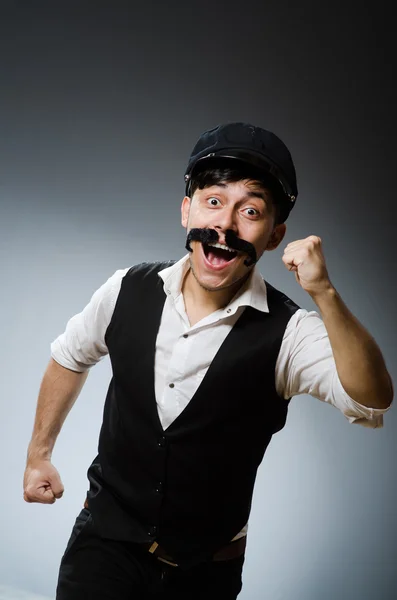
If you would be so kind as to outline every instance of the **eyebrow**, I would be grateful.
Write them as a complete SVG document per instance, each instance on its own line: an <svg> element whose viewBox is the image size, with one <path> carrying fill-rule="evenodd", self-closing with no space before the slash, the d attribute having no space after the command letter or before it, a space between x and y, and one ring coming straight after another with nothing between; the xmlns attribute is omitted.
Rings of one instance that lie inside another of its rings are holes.
<svg viewBox="0 0 397 600"><path fill-rule="evenodd" d="M256 191L250 191L244 196L248 198L252 198L254 197L262 199L266 202L268 201L268 197L267 196L264 192Z"/></svg>

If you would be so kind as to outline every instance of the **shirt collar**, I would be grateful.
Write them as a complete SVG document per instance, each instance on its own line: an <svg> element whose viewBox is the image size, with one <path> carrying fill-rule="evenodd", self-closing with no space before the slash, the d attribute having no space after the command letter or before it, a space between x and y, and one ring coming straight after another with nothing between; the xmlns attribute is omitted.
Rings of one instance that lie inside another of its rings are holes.
<svg viewBox="0 0 397 600"><path fill-rule="evenodd" d="M267 298L267 287L256 265L249 278L229 303L228 308L234 312L241 306L249 306L259 311L269 313ZM181 292L183 279L190 268L189 257L189 253L173 265L162 270L158 274L163 280L165 293L170 296L176 301Z"/></svg>

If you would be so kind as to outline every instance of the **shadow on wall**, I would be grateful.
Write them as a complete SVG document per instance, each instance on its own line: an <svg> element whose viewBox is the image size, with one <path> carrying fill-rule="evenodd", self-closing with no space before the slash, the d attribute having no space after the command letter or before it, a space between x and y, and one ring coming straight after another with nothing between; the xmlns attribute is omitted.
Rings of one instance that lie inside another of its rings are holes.
<svg viewBox="0 0 397 600"><path fill-rule="evenodd" d="M0 585L0 600L54 600L46 596L39 595L29 592L25 591L8 586Z"/></svg>

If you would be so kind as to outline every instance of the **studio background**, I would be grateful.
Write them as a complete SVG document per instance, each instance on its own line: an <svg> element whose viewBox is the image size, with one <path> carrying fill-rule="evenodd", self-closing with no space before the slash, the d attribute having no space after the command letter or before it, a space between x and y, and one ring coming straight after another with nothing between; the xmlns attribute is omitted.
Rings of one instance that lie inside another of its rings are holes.
<svg viewBox="0 0 397 600"><path fill-rule="evenodd" d="M203 131L226 121L247 121L276 132L291 150L298 174L299 197L289 219L285 243L258 262L263 276L305 308L315 307L280 260L286 243L313 234L321 236L330 276L343 299L379 342L394 382L396 378L395 271L396 133L392 19L386 4L353 6L348 3L229 2L151 3L116 2L33 2L4 1L0 3L0 233L1 318L0 443L0 599L53 600L60 559L87 490L86 471L96 451L105 395L110 377L108 358L94 368L61 433L52 457L65 485L64 498L51 507L23 502L22 480L40 381L49 358L50 344L63 330L69 318L84 307L95 290L116 270L144 261L180 258L184 253L185 234L180 224L180 204L184 194L183 174L194 142ZM274 437L259 471L251 516L241 600L393 600L397 597L396 440L396 415L393 407L385 416L383 429L373 430L349 423L340 412L312 398L302 396L292 399L286 427Z"/></svg>

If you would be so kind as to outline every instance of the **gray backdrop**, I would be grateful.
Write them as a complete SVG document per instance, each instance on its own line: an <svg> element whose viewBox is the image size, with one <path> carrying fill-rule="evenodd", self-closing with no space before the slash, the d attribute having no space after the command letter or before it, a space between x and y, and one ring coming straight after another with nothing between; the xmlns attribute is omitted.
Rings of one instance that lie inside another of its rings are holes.
<svg viewBox="0 0 397 600"><path fill-rule="evenodd" d="M381 2L353 9L348 3L222 2L172 3L146 2L140 7L131 2L17 2L0 2L0 220L1 268L0 525L0 592L6 598L53 598L58 566L75 517L86 495L86 469L95 454L110 366L107 358L93 370L60 435L53 457L65 485L64 498L53 506L29 505L22 500L22 475L40 381L49 357L50 342L62 331L69 317L82 309L94 291L116 270L144 260L179 258L184 254L184 231L180 224L180 203L184 194L183 174L191 148L202 131L225 121L246 120L274 131L288 144L296 163L300 194L290 219L285 243L314 234L322 237L331 279L350 308L373 334L383 350L390 372L395 380L395 273L396 131L394 119L396 96L392 83L394 45L391 14ZM396 553L396 415L393 409L386 415L384 429L372 430L349 424L337 410L303 395L292 400L287 426L273 438L257 478L241 600L391 600L397 598ZM315 307L281 262L282 248L261 258L261 273L305 308ZM19 596L16 589L32 593Z"/></svg>

